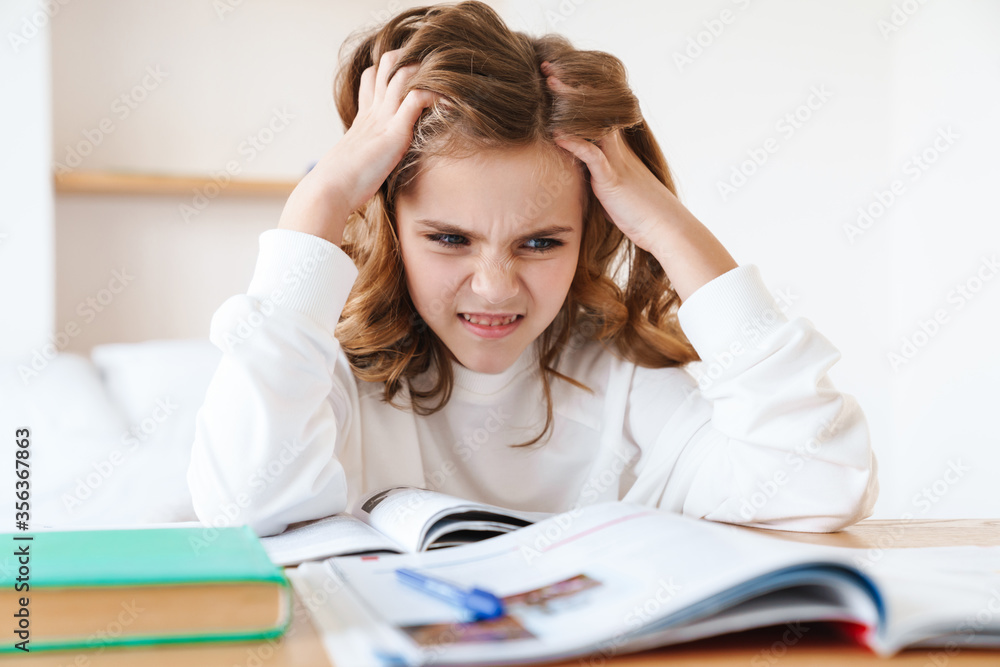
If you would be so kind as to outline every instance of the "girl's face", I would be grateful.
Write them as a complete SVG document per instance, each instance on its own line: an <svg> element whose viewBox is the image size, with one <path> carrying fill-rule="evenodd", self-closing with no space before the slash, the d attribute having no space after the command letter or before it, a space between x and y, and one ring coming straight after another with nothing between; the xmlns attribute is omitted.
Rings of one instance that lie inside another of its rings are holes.
<svg viewBox="0 0 1000 667"><path fill-rule="evenodd" d="M580 163L559 148L534 146L500 151L491 151L460 159L431 159L409 189L396 199L397 230L409 293L418 313L462 365L476 372L495 374L507 369L555 318L565 300L577 266L583 227L584 180ZM511 324L492 326L494 322L505 322L516 316Z"/></svg>

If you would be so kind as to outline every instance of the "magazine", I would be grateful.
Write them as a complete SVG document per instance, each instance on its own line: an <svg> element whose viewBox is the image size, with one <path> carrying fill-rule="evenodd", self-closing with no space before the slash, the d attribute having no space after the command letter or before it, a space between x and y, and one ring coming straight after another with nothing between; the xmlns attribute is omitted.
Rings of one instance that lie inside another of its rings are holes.
<svg viewBox="0 0 1000 667"><path fill-rule="evenodd" d="M334 664L366 665L401 664L481 665L541 662L585 656L600 658L759 627L825 621L846 623L858 629L857 639L880 655L891 655L905 647L1000 647L1000 547L945 547L887 550L874 560L866 550L784 541L731 526L623 502L585 506L495 538L455 548L414 554L332 558L288 570L289 577L308 608ZM485 589L503 600L502 616L484 620L399 581L396 570L406 568L466 589Z"/></svg>
<svg viewBox="0 0 1000 667"><path fill-rule="evenodd" d="M364 496L347 512L319 519L294 523L278 535L260 538L273 563L286 566L333 556L387 553L409 553L470 543L509 532L548 517L549 513L523 512L467 500L434 491L412 487L401 486L376 491Z"/></svg>

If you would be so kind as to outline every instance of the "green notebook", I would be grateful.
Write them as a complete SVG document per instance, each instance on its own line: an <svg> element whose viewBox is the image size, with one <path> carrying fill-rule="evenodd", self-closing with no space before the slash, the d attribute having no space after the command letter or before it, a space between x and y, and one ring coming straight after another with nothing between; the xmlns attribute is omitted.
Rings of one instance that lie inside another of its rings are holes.
<svg viewBox="0 0 1000 667"><path fill-rule="evenodd" d="M246 526L218 528L184 527L48 531L0 535L0 610L7 621L0 653L66 648L94 648L115 645L202 641L263 639L282 635L292 620L292 592L283 570L270 561L257 536Z"/></svg>

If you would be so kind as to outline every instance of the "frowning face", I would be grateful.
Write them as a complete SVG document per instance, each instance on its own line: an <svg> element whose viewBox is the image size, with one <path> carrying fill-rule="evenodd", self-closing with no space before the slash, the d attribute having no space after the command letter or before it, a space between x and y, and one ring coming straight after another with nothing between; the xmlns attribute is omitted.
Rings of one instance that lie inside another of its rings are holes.
<svg viewBox="0 0 1000 667"><path fill-rule="evenodd" d="M581 166L560 149L542 145L486 152L462 159L431 159L412 186L396 201L397 230L409 293L418 313L462 365L476 372L495 374L506 370L555 318L563 304L576 270L582 236L585 186Z"/></svg>

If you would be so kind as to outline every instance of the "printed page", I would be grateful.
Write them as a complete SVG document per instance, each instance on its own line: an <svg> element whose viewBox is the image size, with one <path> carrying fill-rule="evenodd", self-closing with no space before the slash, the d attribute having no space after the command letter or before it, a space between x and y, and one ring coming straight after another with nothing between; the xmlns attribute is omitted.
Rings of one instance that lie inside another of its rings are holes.
<svg viewBox="0 0 1000 667"><path fill-rule="evenodd" d="M861 622L858 611L852 611L852 603L842 601L842 595L831 596L831 590L808 586L803 586L760 596L724 609L715 614L695 620L677 623L666 623L666 619L650 626L648 630L635 636L628 644L629 650L639 651L741 631L746 629L774 625L786 625L790 637L798 638L806 634L813 620ZM860 616L868 615L872 620L875 615L868 599ZM849 596L859 596L864 595L856 589L841 589Z"/></svg>
<svg viewBox="0 0 1000 667"><path fill-rule="evenodd" d="M494 539L453 549L371 559L337 558L325 561L330 571L374 616L418 646L429 664L494 664L501 661L563 658L590 652L612 655L643 643L643 631L663 632L659 644L669 638L664 629L709 619L731 607L779 587L813 581L808 567L815 563L842 566L847 562L811 544L781 543L728 526L625 503L608 503L586 507ZM463 611L398 582L394 571L405 566L468 588L477 585L503 598L507 611L500 619L472 622ZM745 610L742 622L770 624L794 621L805 608L820 618L856 618L834 595L828 599L780 601ZM715 630L744 629L735 613ZM835 575L816 576L831 586L853 587ZM801 565L797 571L772 577L772 572Z"/></svg>
<svg viewBox="0 0 1000 667"><path fill-rule="evenodd" d="M277 535L260 538L262 543L270 558L275 564L284 566L334 556L368 553L404 553L399 545L350 514L339 514L317 520L296 523L289 526L287 530Z"/></svg>
<svg viewBox="0 0 1000 667"><path fill-rule="evenodd" d="M300 600L304 602L314 625L320 633L320 639L332 664L355 667L417 665L422 659L420 649L397 631L379 620L324 563L306 562L296 568L285 571Z"/></svg>
<svg viewBox="0 0 1000 667"><path fill-rule="evenodd" d="M887 622L884 630L872 639L873 648L882 655L889 655L907 646L932 647L946 647L950 644L953 650L976 647L1000 647L1000 546L957 546L889 549L851 549L852 555L859 568L867 572L877 581L885 599L887 610Z"/></svg>
<svg viewBox="0 0 1000 667"><path fill-rule="evenodd" d="M404 547L406 551L415 552L426 549L428 543L448 532L468 529L480 529L451 516L467 512L486 511L516 519L513 525L500 521L489 530L510 530L552 515L547 513L516 511L471 501L433 491L411 487L395 487L370 494L359 500L351 513L370 525L377 531L389 537ZM437 529L438 521L446 522L448 530Z"/></svg>

